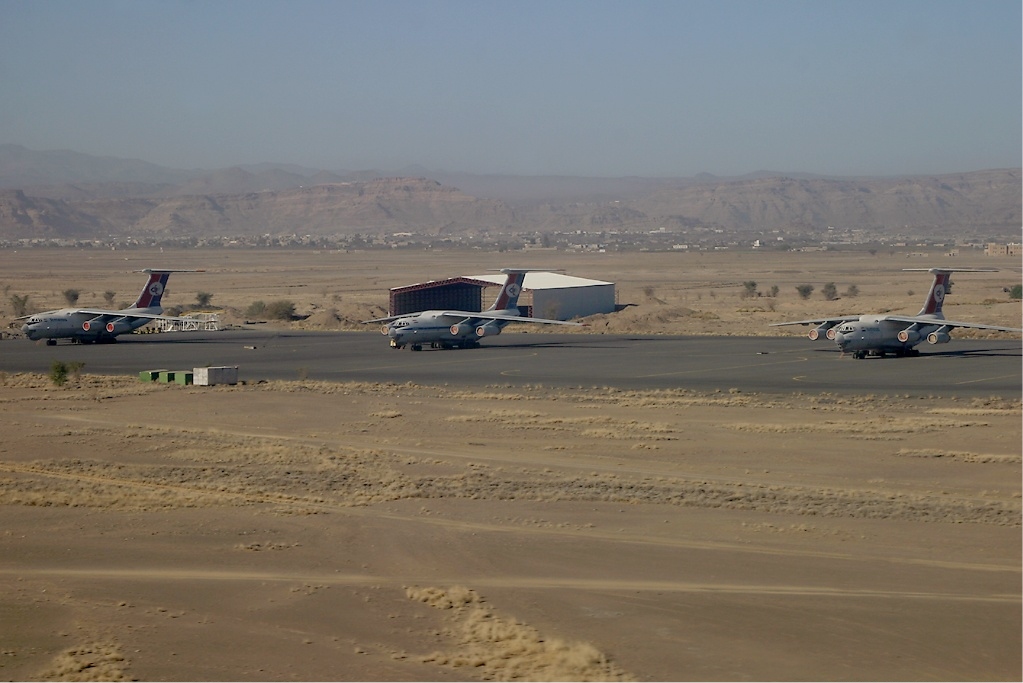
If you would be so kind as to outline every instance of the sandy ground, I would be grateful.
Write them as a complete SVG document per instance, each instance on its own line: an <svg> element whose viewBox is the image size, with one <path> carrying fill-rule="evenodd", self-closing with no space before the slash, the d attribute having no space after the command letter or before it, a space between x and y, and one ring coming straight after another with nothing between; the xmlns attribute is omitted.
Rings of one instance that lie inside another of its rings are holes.
<svg viewBox="0 0 1023 683"><path fill-rule="evenodd" d="M286 382L211 388L154 384L85 374L58 388L43 376L0 376L0 679L21 680L1017 680L1021 679L1021 403L1001 399L926 401L892 397L789 396L526 389ZM915 311L930 279L924 274L866 270L859 256L834 260L835 277L803 277L824 264L779 255L753 269L739 257L687 256L672 269L658 259L596 267L599 254L561 266L571 274L619 282L631 318L612 323L687 334L694 321L770 320L816 314L833 302L795 300L794 283L858 284L857 311L882 311L888 297ZM422 258L314 254L309 257L203 252L194 259L210 273L174 275L179 292L210 291L226 307L279 298L360 315L386 303L386 287L508 265L539 265L516 254ZM103 255L0 253L2 284L41 300L73 285L100 298L107 288L134 295L140 277L123 271L152 265L153 254L134 254L124 266ZM1019 273L957 277L957 318L1019 325L1019 304L990 303ZM782 290L773 308L738 296L745 278ZM696 311L655 324L645 314L674 307ZM215 262L231 264L233 276L214 271Z"/></svg>

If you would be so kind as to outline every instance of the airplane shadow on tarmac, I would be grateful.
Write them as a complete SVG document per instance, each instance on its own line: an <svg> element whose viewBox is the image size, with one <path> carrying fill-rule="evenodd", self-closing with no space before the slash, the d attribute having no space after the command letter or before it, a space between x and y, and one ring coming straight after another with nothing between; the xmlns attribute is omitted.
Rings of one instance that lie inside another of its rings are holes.
<svg viewBox="0 0 1023 683"><path fill-rule="evenodd" d="M868 356L862 360L900 360L925 359L931 357L954 358L977 358L1021 356L1021 348L1004 347L1006 348L964 349L928 352L922 352L917 356L908 356L899 357L891 353L882 356ZM853 358L851 353L843 354L835 349L813 349L817 353L839 353L841 357Z"/></svg>

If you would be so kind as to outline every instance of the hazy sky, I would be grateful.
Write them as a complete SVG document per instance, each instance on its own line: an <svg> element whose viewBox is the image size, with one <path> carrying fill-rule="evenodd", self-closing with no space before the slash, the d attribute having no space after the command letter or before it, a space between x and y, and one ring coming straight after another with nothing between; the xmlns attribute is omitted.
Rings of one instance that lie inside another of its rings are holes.
<svg viewBox="0 0 1023 683"><path fill-rule="evenodd" d="M845 175L929 174L1020 166L1023 152L1021 0L634 0L310 1L0 0L0 143L139 159L179 168L215 168L268 161L332 169L396 169L413 163L439 170L537 175L644 176L736 175L761 169Z"/></svg>

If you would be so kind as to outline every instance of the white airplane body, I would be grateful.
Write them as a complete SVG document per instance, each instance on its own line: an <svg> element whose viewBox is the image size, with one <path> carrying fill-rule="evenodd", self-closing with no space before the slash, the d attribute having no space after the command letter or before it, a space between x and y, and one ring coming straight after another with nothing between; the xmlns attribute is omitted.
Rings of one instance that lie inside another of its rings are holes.
<svg viewBox="0 0 1023 683"><path fill-rule="evenodd" d="M890 353L896 356L919 355L915 347L923 341L933 344L942 344L951 341L950 331L956 328L970 328L1009 332L1023 332L1023 329L967 322L946 320L942 312L942 305L946 294L951 291L951 275L956 269L931 268L905 270L925 270L935 276L921 311L916 316L881 314L842 316L776 323L771 326L800 325L816 325L807 336L812 340L826 338L834 341L844 353L848 352L859 360L869 355L884 356ZM976 269L959 272L991 272L993 271Z"/></svg>
<svg viewBox="0 0 1023 683"><path fill-rule="evenodd" d="M43 312L23 317L26 321L21 329L27 338L34 341L45 338L47 345L54 345L57 339L68 338L74 343L107 343L116 341L118 335L133 331L154 320L182 321L186 318L162 315L161 299L171 272L202 272L189 271L144 269L140 271L149 275L148 281L132 306L119 310L80 308L67 308Z"/></svg>
<svg viewBox="0 0 1023 683"><path fill-rule="evenodd" d="M485 311L479 312L448 310L433 310L363 321L367 323L386 323L381 329L382 334L389 337L391 348L399 349L409 346L414 351L420 351L425 343L435 348L474 348L479 346L479 340L485 337L499 335L506 325L513 322L581 326L581 323L566 321L527 317L520 315L516 305L527 269L500 269L508 276L493 305Z"/></svg>

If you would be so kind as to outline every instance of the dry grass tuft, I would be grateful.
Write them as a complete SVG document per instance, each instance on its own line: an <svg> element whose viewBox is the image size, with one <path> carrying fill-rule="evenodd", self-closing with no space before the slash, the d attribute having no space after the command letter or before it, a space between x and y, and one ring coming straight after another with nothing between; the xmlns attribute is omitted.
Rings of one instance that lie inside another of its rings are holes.
<svg viewBox="0 0 1023 683"><path fill-rule="evenodd" d="M423 661L457 669L468 668L477 670L479 676L486 680L601 681L627 681L636 679L611 662L607 656L588 643L572 642L544 637L537 629L516 620L500 617L473 591L464 587L454 587L450 589L406 587L406 596L436 608L453 610L454 629L449 634L456 641L453 652L436 652L423 657Z"/></svg>
<svg viewBox="0 0 1023 683"><path fill-rule="evenodd" d="M962 451L952 451L937 449L910 449L902 448L895 454L899 456L922 458L945 458L958 461L972 463L1000 463L1019 464L1023 459L1023 454L987 454Z"/></svg>
<svg viewBox="0 0 1023 683"><path fill-rule="evenodd" d="M93 642L84 645L68 649L57 656L48 669L40 675L39 680L74 681L117 681L132 680L127 674L125 660L116 644L108 642Z"/></svg>
<svg viewBox="0 0 1023 683"><path fill-rule="evenodd" d="M930 432L953 428L980 427L988 426L987 422L973 421L956 421L944 419L909 417L896 418L879 416L874 418L862 420L823 420L811 423L731 423L722 426L734 430L758 433L811 433L815 432L859 434L863 438L874 438L882 434L915 433Z"/></svg>

